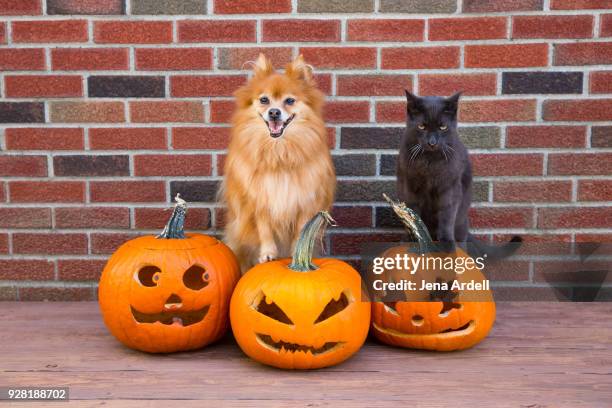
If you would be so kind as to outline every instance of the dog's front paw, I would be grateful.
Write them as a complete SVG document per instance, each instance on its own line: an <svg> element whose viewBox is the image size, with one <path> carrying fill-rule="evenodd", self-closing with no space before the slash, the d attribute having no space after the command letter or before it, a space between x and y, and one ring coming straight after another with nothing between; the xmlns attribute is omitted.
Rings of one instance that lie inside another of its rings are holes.
<svg viewBox="0 0 612 408"><path fill-rule="evenodd" d="M274 250L262 250L260 253L258 260L258 263L263 263L271 261L276 259L278 256L277 252Z"/></svg>

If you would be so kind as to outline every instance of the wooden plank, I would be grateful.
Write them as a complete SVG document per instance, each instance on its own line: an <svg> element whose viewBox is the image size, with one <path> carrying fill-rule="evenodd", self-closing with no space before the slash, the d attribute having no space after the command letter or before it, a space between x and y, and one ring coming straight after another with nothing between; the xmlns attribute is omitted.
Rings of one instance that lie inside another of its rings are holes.
<svg viewBox="0 0 612 408"><path fill-rule="evenodd" d="M497 324L489 338L473 349L454 353L421 352L388 347L370 340L356 356L339 366L308 372L286 372L263 366L246 358L230 336L204 350L168 355L151 355L127 349L114 340L103 327L96 303L30 303L0 302L0 343L3 351L0 363L0 384L16 386L52 385L69 386L74 405L96 406L101 402L132 406L167 405L177 401L209 406L386 406L390 405L439 406L555 406L588 407L609 406L612 399L612 325L608 322L612 311L612 303L499 303Z"/></svg>

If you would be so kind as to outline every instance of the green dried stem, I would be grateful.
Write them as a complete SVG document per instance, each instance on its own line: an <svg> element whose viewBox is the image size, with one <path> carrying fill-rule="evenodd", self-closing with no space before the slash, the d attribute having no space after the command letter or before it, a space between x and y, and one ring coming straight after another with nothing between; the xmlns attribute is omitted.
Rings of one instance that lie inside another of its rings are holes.
<svg viewBox="0 0 612 408"><path fill-rule="evenodd" d="M310 220L304 225L299 238L296 244L291 264L289 266L290 269L300 272L306 272L318 269L318 267L312 263L313 254L317 238L323 236L324 229L327 225L336 226L335 222L331 216L327 211L320 211Z"/></svg>
<svg viewBox="0 0 612 408"><path fill-rule="evenodd" d="M156 238L161 239L185 239L184 227L184 223L187 209L187 202L180 198L180 194L177 193L175 199L176 203L173 209L172 215L162 231Z"/></svg>

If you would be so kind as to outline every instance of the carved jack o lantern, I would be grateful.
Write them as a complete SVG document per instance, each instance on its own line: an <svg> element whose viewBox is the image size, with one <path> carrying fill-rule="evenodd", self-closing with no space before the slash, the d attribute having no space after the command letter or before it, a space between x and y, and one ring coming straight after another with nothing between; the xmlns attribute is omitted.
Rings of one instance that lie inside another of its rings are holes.
<svg viewBox="0 0 612 408"><path fill-rule="evenodd" d="M239 277L239 268L236 258L229 248L215 238L200 234L184 234L183 226L187 203L176 195L177 204L165 229L158 237L145 236L126 242L110 258L102 274L99 287L99 303L106 326L119 341L132 348L149 352L172 352L200 348L222 336L227 329L229 300L233 289Z"/></svg>
<svg viewBox="0 0 612 408"><path fill-rule="evenodd" d="M367 336L371 312L369 303L361 301L361 277L348 263L333 259L312 259L315 238L322 224L333 221L327 212L321 212L306 224L297 243L293 260L287 259L260 264L248 271L238 283L231 300L230 315L233 333L239 345L248 356L262 363L285 369L308 369L324 367L340 363L359 350Z"/></svg>
<svg viewBox="0 0 612 408"><path fill-rule="evenodd" d="M490 290L481 290L468 295L460 290L448 290L432 290L410 295L410 299L418 301L372 302L372 331L377 338L388 344L410 348L443 351L459 350L471 347L486 337L494 324L496 307ZM424 224L418 215L401 203L395 203L385 196L406 227L417 239L421 249L428 253L428 257L441 257L470 258L464 251L458 248L454 254L441 254L429 251L434 245ZM481 271L476 266L456 275L454 271L417 270L409 279L417 283L436 273L436 283L446 282L450 288L452 280L462 283L473 281L481 281L485 279ZM413 256L418 256L405 247L395 247L386 251L381 257L393 257L406 254ZM392 270L385 278L389 280L398 280ZM402 277L406 278L405 272Z"/></svg>

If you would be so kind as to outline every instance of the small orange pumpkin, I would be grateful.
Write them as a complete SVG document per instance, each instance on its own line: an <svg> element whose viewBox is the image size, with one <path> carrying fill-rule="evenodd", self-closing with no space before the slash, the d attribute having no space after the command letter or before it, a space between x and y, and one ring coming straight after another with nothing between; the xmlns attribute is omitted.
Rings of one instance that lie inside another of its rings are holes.
<svg viewBox="0 0 612 408"><path fill-rule="evenodd" d="M126 346L147 352L164 353L200 348L221 337L228 327L228 310L231 293L239 277L239 266L236 258L230 249L215 238L200 234L184 234L183 227L187 203L177 195L174 210L167 225L159 236L143 236L124 243L110 258L102 274L99 287L99 302L104 321L111 333Z"/></svg>
<svg viewBox="0 0 612 408"><path fill-rule="evenodd" d="M364 342L368 332L371 311L369 302L361 301L361 277L349 264L336 259L312 259L315 238L323 224L333 221L327 212L320 212L306 224L296 245L293 260L285 259L257 265L246 273L239 282L231 299L230 316L233 333L240 347L251 358L262 363L285 369L311 369L329 366L340 363L358 351Z"/></svg>
<svg viewBox="0 0 612 408"><path fill-rule="evenodd" d="M384 343L409 348L443 351L459 350L472 347L486 337L494 323L496 310L491 290L484 290L468 295L460 290L456 291L443 291L435 290L430 292L411 293L407 298L418 301L372 302L372 330L374 335ZM463 250L457 248L454 254L443 254L430 252L434 245L424 224L418 215L402 203L396 203L385 196L406 227L417 240L422 251L430 257L439 257L470 258ZM432 281L431 274L435 273L437 283L455 280L461 283L485 280L484 276L478 267L466 269L461 275L454 272L435 270L417 270L413 276L403 273L401 278L420 283L424 279ZM405 247L395 247L386 251L381 257L393 257L401 255L419 256ZM391 271L385 278L399 280L395 271Z"/></svg>

